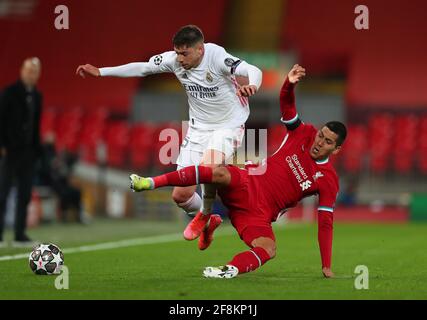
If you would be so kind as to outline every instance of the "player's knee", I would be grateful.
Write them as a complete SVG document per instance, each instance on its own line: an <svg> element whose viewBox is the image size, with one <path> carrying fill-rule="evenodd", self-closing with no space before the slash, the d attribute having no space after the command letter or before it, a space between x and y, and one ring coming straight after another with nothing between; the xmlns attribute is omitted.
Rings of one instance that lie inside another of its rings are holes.
<svg viewBox="0 0 427 320"><path fill-rule="evenodd" d="M270 245L268 245L264 248L269 255L271 260L272 259L276 256L276 246L274 243Z"/></svg>
<svg viewBox="0 0 427 320"><path fill-rule="evenodd" d="M266 237L261 237L255 240L254 239L253 245L256 247L260 247L264 249L268 254L270 257L270 259L273 259L276 255L276 244L274 240Z"/></svg>
<svg viewBox="0 0 427 320"><path fill-rule="evenodd" d="M175 203L178 205L186 202L193 196L194 192L193 190L178 189L174 189L172 193L172 197Z"/></svg>
<svg viewBox="0 0 427 320"><path fill-rule="evenodd" d="M212 182L218 184L226 184L230 181L231 177L229 172L225 167L221 166L213 169L213 171Z"/></svg>

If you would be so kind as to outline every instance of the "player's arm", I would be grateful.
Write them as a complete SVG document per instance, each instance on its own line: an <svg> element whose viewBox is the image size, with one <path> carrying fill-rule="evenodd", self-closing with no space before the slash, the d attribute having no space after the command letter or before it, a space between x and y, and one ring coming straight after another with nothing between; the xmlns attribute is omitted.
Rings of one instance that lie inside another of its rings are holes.
<svg viewBox="0 0 427 320"><path fill-rule="evenodd" d="M221 73L226 76L234 75L248 78L248 84L240 86L237 91L237 95L247 97L254 95L258 90L262 83L262 71L258 68L240 59L229 54L223 47L217 46L216 49L214 68Z"/></svg>
<svg viewBox="0 0 427 320"><path fill-rule="evenodd" d="M322 265L322 269L323 275L327 278L333 277L334 275L331 270L332 247L333 237L333 213L327 209L319 208L318 213L318 240L321 257Z"/></svg>
<svg viewBox="0 0 427 320"><path fill-rule="evenodd" d="M144 77L153 74L168 72L172 72L175 61L175 53L171 51L151 57L148 62L136 62L118 66L98 68L89 64L81 65L76 69L76 74L84 78L88 75L95 77L105 77L109 76L114 77Z"/></svg>
<svg viewBox="0 0 427 320"><path fill-rule="evenodd" d="M254 95L259 89L262 83L262 72L259 68L244 61L239 60L234 63L234 65L232 68L232 73L238 76L248 77L248 85L244 85L240 87L237 93L239 96L243 96L248 97Z"/></svg>
<svg viewBox="0 0 427 320"><path fill-rule="evenodd" d="M337 183L327 177L321 177L319 181L319 195L318 218L318 240L321 258L323 275L327 278L330 278L334 276L331 270L332 251L333 235L333 215L337 193L338 193L338 187Z"/></svg>
<svg viewBox="0 0 427 320"><path fill-rule="evenodd" d="M280 105L282 117L280 122L284 123L288 130L294 130L300 126L301 121L296 110L294 89L296 84L301 78L305 76L305 69L299 65L295 64L288 74L283 85L280 92Z"/></svg>

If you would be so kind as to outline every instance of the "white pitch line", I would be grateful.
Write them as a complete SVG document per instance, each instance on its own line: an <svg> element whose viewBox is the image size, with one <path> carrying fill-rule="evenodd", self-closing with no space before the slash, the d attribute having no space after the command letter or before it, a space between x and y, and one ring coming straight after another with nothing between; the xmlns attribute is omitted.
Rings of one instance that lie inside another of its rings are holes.
<svg viewBox="0 0 427 320"><path fill-rule="evenodd" d="M123 240L102 243L90 245L86 245L72 248L67 248L63 250L63 254L70 254L80 252L86 252L112 249L135 246L144 245L164 243L173 242L181 240L184 240L181 232L177 234L170 234L148 237ZM0 256L0 261L8 261L22 259L29 257L29 253L24 253L22 254ZM224 226L217 234L217 236L221 236L228 235L237 234L232 226ZM280 226L279 229L285 228L285 229L298 227L301 226L297 224L295 225L289 224L291 225Z"/></svg>
<svg viewBox="0 0 427 320"><path fill-rule="evenodd" d="M181 240L184 240L181 232L178 234L170 234L148 237L142 238L138 238L109 242L102 243L90 245L81 246L72 248L67 248L61 251L65 254L70 254L80 252L85 252L105 250L128 247L143 245L155 244L173 242ZM0 261L5 261L16 260L30 257L28 252L24 254L8 255L0 257ZM231 228L227 229L224 228L218 235L228 235L233 233Z"/></svg>

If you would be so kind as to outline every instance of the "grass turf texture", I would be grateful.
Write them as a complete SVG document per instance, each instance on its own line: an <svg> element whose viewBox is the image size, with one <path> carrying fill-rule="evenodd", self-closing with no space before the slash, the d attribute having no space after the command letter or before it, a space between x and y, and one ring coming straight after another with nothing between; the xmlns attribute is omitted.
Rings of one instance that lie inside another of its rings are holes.
<svg viewBox="0 0 427 320"><path fill-rule="evenodd" d="M256 271L228 280L203 278L201 274L203 267L210 265L216 266L227 262L237 253L247 249L229 225L221 227L211 248L203 252L198 251L196 241L191 242L179 240L166 243L150 244L88 252L65 254L65 264L69 269L69 290L56 290L54 286L55 276L36 276L30 271L27 259L0 261L0 299L242 299L427 299L427 260L425 239L427 225L363 225L335 224L333 255L333 269L336 275L336 279L324 279L320 270L320 257L317 242L317 230L315 225L288 225L275 227L277 239L277 257ZM135 220L125 221L101 220L88 226L66 225L45 226L29 232L32 237L48 242L55 242L63 249L87 244L172 233L180 233L184 225L180 223L157 223ZM354 270L357 265L366 265L369 269L369 290L356 290L354 286L355 276ZM0 249L0 256L30 252L29 249Z"/></svg>

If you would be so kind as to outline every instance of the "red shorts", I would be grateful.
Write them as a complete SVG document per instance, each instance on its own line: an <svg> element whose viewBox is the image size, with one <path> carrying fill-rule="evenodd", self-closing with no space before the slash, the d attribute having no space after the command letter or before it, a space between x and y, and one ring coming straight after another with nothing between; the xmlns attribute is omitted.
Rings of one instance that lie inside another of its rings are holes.
<svg viewBox="0 0 427 320"><path fill-rule="evenodd" d="M252 178L248 175L248 171L232 165L228 165L227 168L231 175L231 181L228 187L219 189L218 193L222 200L223 204L227 207L229 211L228 215L232 224L237 231L241 239L250 247L253 240L260 237L267 237L276 240L271 226L271 222L269 216L269 210L264 200L263 195L256 180Z"/></svg>

